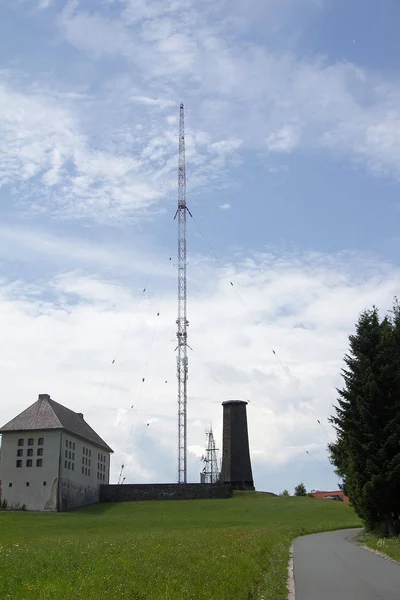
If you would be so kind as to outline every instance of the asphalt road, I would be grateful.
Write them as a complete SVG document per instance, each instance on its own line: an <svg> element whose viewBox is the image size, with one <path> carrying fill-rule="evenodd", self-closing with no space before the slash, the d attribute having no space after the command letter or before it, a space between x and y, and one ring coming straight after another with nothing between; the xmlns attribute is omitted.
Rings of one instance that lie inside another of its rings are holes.
<svg viewBox="0 0 400 600"><path fill-rule="evenodd" d="M294 568L295 596L296 600L400 600L400 565L385 559L374 553L364 549L351 539L362 530L349 529L338 531L305 536L294 540Z"/></svg>

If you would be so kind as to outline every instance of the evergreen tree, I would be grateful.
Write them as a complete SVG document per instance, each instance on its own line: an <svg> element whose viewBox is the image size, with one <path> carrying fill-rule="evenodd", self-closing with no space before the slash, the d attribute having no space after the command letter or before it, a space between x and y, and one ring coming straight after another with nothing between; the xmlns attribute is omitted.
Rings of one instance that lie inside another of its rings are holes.
<svg viewBox="0 0 400 600"><path fill-rule="evenodd" d="M399 530L400 520L400 315L399 307L396 300L391 318L385 317L380 323L378 309L362 312L356 327L356 334L349 337L351 351L343 358L347 368L343 369L344 389L338 390L339 396L336 414L330 418L337 432L337 441L329 446L331 460L343 481L344 488L357 513L365 522L368 528L384 527L387 534L392 535Z"/></svg>
<svg viewBox="0 0 400 600"><path fill-rule="evenodd" d="M295 487L295 496L307 496L307 491L303 483L301 483Z"/></svg>

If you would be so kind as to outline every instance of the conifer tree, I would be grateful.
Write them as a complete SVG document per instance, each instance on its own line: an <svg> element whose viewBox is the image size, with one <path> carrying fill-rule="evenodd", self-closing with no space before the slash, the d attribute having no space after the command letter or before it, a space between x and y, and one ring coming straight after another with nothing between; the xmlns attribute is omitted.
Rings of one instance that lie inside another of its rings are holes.
<svg viewBox="0 0 400 600"><path fill-rule="evenodd" d="M400 531L400 309L396 300L391 316L380 321L377 308L361 313L356 328L356 334L349 337L351 351L343 358L347 368L341 370L345 386L339 392L338 405L331 419L337 433L337 441L329 446L331 460L342 479L344 487L357 513L365 522L369 529L383 528L389 536Z"/></svg>

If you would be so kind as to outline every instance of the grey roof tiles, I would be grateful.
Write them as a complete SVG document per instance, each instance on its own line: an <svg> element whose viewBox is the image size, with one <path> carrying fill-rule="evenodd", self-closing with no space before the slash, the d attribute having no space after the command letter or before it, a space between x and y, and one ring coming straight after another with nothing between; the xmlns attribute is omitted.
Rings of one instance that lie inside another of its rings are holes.
<svg viewBox="0 0 400 600"><path fill-rule="evenodd" d="M37 401L10 421L0 429L0 433L15 431L44 430L53 429L63 429L84 439L104 449L109 452L114 452L106 443L86 422L81 413L77 413L52 400L48 394L40 394Z"/></svg>

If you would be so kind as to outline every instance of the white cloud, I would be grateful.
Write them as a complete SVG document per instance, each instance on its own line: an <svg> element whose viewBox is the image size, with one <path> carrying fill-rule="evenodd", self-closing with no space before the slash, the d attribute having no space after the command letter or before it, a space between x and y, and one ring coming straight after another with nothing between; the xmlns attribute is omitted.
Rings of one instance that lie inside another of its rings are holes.
<svg viewBox="0 0 400 600"><path fill-rule="evenodd" d="M359 312L375 303L384 310L389 308L400 283L400 271L370 256L306 254L279 255L272 253L243 257L238 265L228 264L222 269L203 259L192 274L197 282L189 297L190 343L193 349L189 356L189 413L190 479L197 480L201 465L198 457L205 440L204 431L212 421L218 447L221 443L222 401L228 398L248 398L249 431L253 456L254 474L258 488L277 490L297 485L303 466L308 475L307 487L321 487L315 471L330 485L336 485L336 479L326 461L326 436L316 417L332 435L327 420L336 397L335 387L341 385L340 370L350 334ZM161 282L156 277L152 283L152 293L138 305L135 293L122 282L108 281L97 276L69 272L60 274L46 282L26 283L22 281L2 282L0 297L3 342L0 357L3 397L12 399L12 403L0 401L0 421L5 422L36 399L36 393L50 393L56 400L84 413L87 419L116 451L113 461L113 481L117 479L121 463L125 465L127 481L164 481L176 478L176 367L174 351L176 308L175 285L168 286L162 293L153 295Z"/></svg>
<svg viewBox="0 0 400 600"><path fill-rule="evenodd" d="M321 57L303 58L292 53L278 51L267 43L255 43L252 37L253 28L269 22L269 10L275 15L279 3L280 11L276 24L291 15L296 4L299 13L321 9L323 4L316 2L274 2L262 3L255 0L251 9L242 2L199 5L193 2L123 2L124 9L111 20L101 14L71 8L63 13L59 23L66 38L70 43L98 58L114 53L133 65L134 73L132 79L141 91L135 96L148 98L147 90L161 89L171 97L184 95L196 116L196 122L202 130L226 139L234 136L241 141L240 148L262 148L265 143L271 152L289 152L295 149L321 148L340 153L364 164L373 171L400 177L398 147L400 113L398 108L399 86L396 80L382 80L375 74L347 62L330 63ZM293 127L292 123L301 123L301 128ZM278 27L281 36L285 36L285 31Z"/></svg>
<svg viewBox="0 0 400 600"><path fill-rule="evenodd" d="M272 151L283 152L290 152L295 149L299 142L299 135L296 129L291 126L282 126L279 130L275 131L269 135L266 139L266 143L268 150Z"/></svg>
<svg viewBox="0 0 400 600"><path fill-rule="evenodd" d="M132 156L117 156L109 151L90 146L78 121L71 110L47 96L15 91L3 80L0 90L0 105L2 113L0 119L2 168L0 172L0 184L18 184L20 194L34 206L70 217L90 217L108 221L128 216L134 211L143 211L152 206L162 195L153 178L148 177L148 168L143 162Z"/></svg>
<svg viewBox="0 0 400 600"><path fill-rule="evenodd" d="M120 276L121 271L128 274L131 282L137 281L139 290L144 277L148 277L151 272L159 277L168 280L175 277L175 271L168 259L161 261L161 253L141 242L137 236L125 246L120 239L119 243L109 241L105 244L101 242L87 240L77 235L70 237L61 234L55 235L46 230L14 225L12 228L0 225L0 259L5 260L24 263L28 258L35 261L35 274L40 269L46 271L58 273L62 269L73 272L90 273L95 273L104 277L117 274ZM166 242L171 238L173 223L171 218L171 227ZM133 261L132 256L141 255L141 261ZM168 250L166 243L163 249L167 257Z"/></svg>
<svg viewBox="0 0 400 600"><path fill-rule="evenodd" d="M231 208L231 204L227 203L220 205L220 208L223 210L229 210Z"/></svg>
<svg viewBox="0 0 400 600"><path fill-rule="evenodd" d="M46 212L70 219L86 219L109 223L145 216L162 208L176 188L177 156L177 125L174 119L148 122L144 115L135 115L136 121L146 122L146 128L127 128L125 120L121 121L118 115L104 123L102 129L98 127L100 116L95 112L96 101L85 95L72 96L42 89L22 88L4 72L0 78L0 184L14 190L14 196L32 211ZM236 139L219 139L211 143L192 125L192 135L188 141L188 158L191 162L190 190L214 180L224 181L224 171L230 156L241 143ZM170 101L145 97L135 97L146 108L161 107L165 110L172 105Z"/></svg>
<svg viewBox="0 0 400 600"><path fill-rule="evenodd" d="M131 99L139 104L143 104L147 106L152 106L157 107L161 109L170 108L175 106L175 102L170 100L151 98L146 97L142 96L132 96Z"/></svg>
<svg viewBox="0 0 400 600"><path fill-rule="evenodd" d="M38 8L42 10L46 9L52 6L53 4L53 0L40 0L38 4Z"/></svg>

